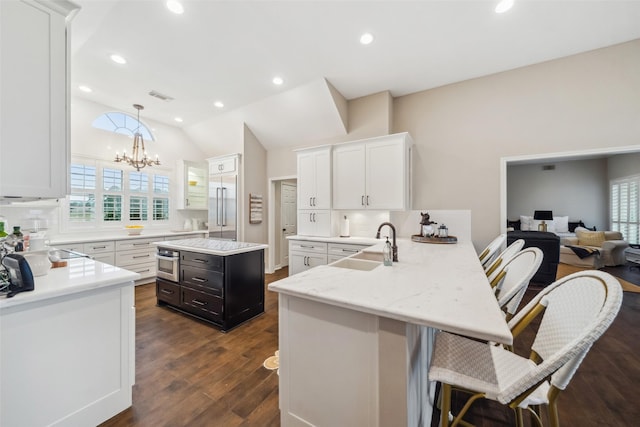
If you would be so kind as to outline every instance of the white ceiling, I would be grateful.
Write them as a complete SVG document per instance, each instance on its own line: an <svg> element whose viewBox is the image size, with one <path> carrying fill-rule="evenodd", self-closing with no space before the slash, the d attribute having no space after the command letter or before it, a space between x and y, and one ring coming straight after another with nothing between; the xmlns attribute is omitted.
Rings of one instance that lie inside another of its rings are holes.
<svg viewBox="0 0 640 427"><path fill-rule="evenodd" d="M324 81L332 84L347 100L387 90L395 97L640 38L640 1L515 0L514 8L501 16L493 11L497 1L327 1L225 1L183 0L185 13L177 16L166 9L164 0L75 0L82 8L72 22L71 57L72 95L136 114L131 105L138 102L146 107L141 116L187 129L228 116L241 117L267 148L320 139L346 132ZM367 30L376 37L372 45L362 46L357 39ZM152 89L174 98L167 103L147 95ZM116 65L108 57L116 52L128 59L127 65ZM278 87L270 83L276 74L286 82ZM76 88L82 84L94 90L87 95ZM217 99L225 103L224 110L212 106ZM185 120L181 125L173 120L177 115Z"/></svg>

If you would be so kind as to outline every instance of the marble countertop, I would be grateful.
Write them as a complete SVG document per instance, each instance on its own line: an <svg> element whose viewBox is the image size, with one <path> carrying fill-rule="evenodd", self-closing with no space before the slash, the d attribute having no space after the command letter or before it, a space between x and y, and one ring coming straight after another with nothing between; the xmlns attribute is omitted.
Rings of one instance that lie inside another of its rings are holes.
<svg viewBox="0 0 640 427"><path fill-rule="evenodd" d="M171 249L181 250L225 256L247 252L268 248L268 244L251 243L226 240L221 240L209 238L193 238L187 239L154 242L155 246L160 246Z"/></svg>
<svg viewBox="0 0 640 427"><path fill-rule="evenodd" d="M155 238L174 235L192 235L205 233L208 234L208 230L195 230L191 231L169 230L150 230L144 229L140 235L130 235L123 229L119 229L108 232L96 233L84 233L68 234L52 236L49 244L52 246L64 244L79 243L102 241L124 240L150 238Z"/></svg>
<svg viewBox="0 0 640 427"><path fill-rule="evenodd" d="M358 244L359 245L374 245L385 241L374 237L326 237L310 236L296 235L294 236L288 236L287 239L290 240L297 240L312 241L332 243Z"/></svg>
<svg viewBox="0 0 640 427"><path fill-rule="evenodd" d="M120 285L129 282L133 285L133 281L140 278L140 274L87 258L75 258L68 260L67 267L51 268L47 275L34 277L34 290L19 293L11 298L0 297L0 310L4 312L27 308L29 304L58 297L72 295L94 289Z"/></svg>
<svg viewBox="0 0 640 427"><path fill-rule="evenodd" d="M380 265L369 272L338 267L330 264L316 267L270 284L268 290L407 322L432 327L481 339L511 344L513 339L492 291L473 245L469 242L460 242L456 244L433 244L413 242L409 239L398 239L398 262L391 267ZM369 252L381 252L383 243L363 250Z"/></svg>

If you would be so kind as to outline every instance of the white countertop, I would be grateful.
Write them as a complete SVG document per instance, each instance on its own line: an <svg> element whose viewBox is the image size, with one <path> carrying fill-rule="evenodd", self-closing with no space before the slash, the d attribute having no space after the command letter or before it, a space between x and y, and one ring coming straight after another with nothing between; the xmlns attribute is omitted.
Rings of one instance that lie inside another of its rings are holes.
<svg viewBox="0 0 640 427"><path fill-rule="evenodd" d="M267 244L252 243L208 238L193 238L187 239L153 242L156 246L160 246L171 249L184 250L194 252L225 256L247 252L268 248Z"/></svg>
<svg viewBox="0 0 640 427"><path fill-rule="evenodd" d="M129 235L125 229L119 229L107 232L89 233L82 233L57 235L50 238L50 246L65 244L93 242L107 240L124 240L148 238L155 238L173 235L191 235L204 233L208 234L208 230L181 231L179 230L150 230L144 229L140 235Z"/></svg>
<svg viewBox="0 0 640 427"><path fill-rule="evenodd" d="M377 239L374 237L338 237L340 236L332 237L326 237L310 236L296 235L294 236L288 236L287 239L290 240L297 240L312 241L332 243L359 244L357 245L374 245L385 241L382 239Z"/></svg>
<svg viewBox="0 0 640 427"><path fill-rule="evenodd" d="M20 293L11 298L0 297L0 309L4 311L12 307L23 306L34 302L41 301L57 297L71 295L89 290L123 284L129 282L133 285L133 281L140 278L140 274L87 258L75 258L68 260L67 267L51 268L47 275L34 277L34 290Z"/></svg>
<svg viewBox="0 0 640 427"><path fill-rule="evenodd" d="M411 323L432 327L481 339L511 344L513 339L472 244L465 242L454 244L439 244L417 243L407 239L398 239L398 262L389 267L381 265L370 271L360 271L326 265L316 267L270 284L269 290ZM364 250L370 252L381 251L383 243Z"/></svg>

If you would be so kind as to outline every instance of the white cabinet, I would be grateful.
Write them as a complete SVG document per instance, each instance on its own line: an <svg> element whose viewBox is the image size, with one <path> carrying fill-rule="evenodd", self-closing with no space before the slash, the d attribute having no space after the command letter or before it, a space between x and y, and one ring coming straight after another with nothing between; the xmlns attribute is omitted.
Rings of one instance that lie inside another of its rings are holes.
<svg viewBox="0 0 640 427"><path fill-rule="evenodd" d="M178 160L177 165L178 189L177 209L202 210L206 210L208 202L208 177L209 173L207 163L201 163L182 160Z"/></svg>
<svg viewBox="0 0 640 427"><path fill-rule="evenodd" d="M147 279L156 275L156 263L155 259L156 247L151 243L159 240L156 238L148 238L144 239L136 239L116 241L115 265L117 266L140 274L142 279Z"/></svg>
<svg viewBox="0 0 640 427"><path fill-rule="evenodd" d="M234 155L226 156L207 159L209 164L209 175L223 174L228 173L237 172L238 166L238 155L236 154Z"/></svg>
<svg viewBox="0 0 640 427"><path fill-rule="evenodd" d="M323 147L307 150L299 151L297 156L298 196L298 209L331 209L331 147Z"/></svg>
<svg viewBox="0 0 640 427"><path fill-rule="evenodd" d="M0 123L0 153L0 199L18 197L29 199L64 197L68 192L68 167L70 155L68 128L69 119L68 100L68 51L67 18L79 7L67 1L0 1L0 48L2 55L0 66Z"/></svg>
<svg viewBox="0 0 640 427"><path fill-rule="evenodd" d="M289 240L289 275L293 275L319 265L327 265L327 243L302 240Z"/></svg>
<svg viewBox="0 0 640 427"><path fill-rule="evenodd" d="M331 237L332 231L331 210L298 210L297 234L307 236Z"/></svg>
<svg viewBox="0 0 640 427"><path fill-rule="evenodd" d="M411 177L411 139L407 132L338 145L333 148L333 209L347 209L352 210L365 209L388 210L405 210L410 207Z"/></svg>
<svg viewBox="0 0 640 427"><path fill-rule="evenodd" d="M84 253L88 255L95 260L111 265L115 265L115 243L112 241L101 241L99 242L94 242L84 243L80 252Z"/></svg>

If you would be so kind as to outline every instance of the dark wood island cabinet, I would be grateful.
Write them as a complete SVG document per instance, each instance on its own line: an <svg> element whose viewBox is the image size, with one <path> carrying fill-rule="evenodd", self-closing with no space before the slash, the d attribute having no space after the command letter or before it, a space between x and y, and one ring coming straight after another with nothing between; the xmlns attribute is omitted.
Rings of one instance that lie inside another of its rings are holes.
<svg viewBox="0 0 640 427"><path fill-rule="evenodd" d="M264 249L260 249L226 255L217 255L209 253L196 252L179 249L179 284L160 278L156 278L156 293L158 305L172 308L218 326L225 332L264 312L264 266Z"/></svg>

